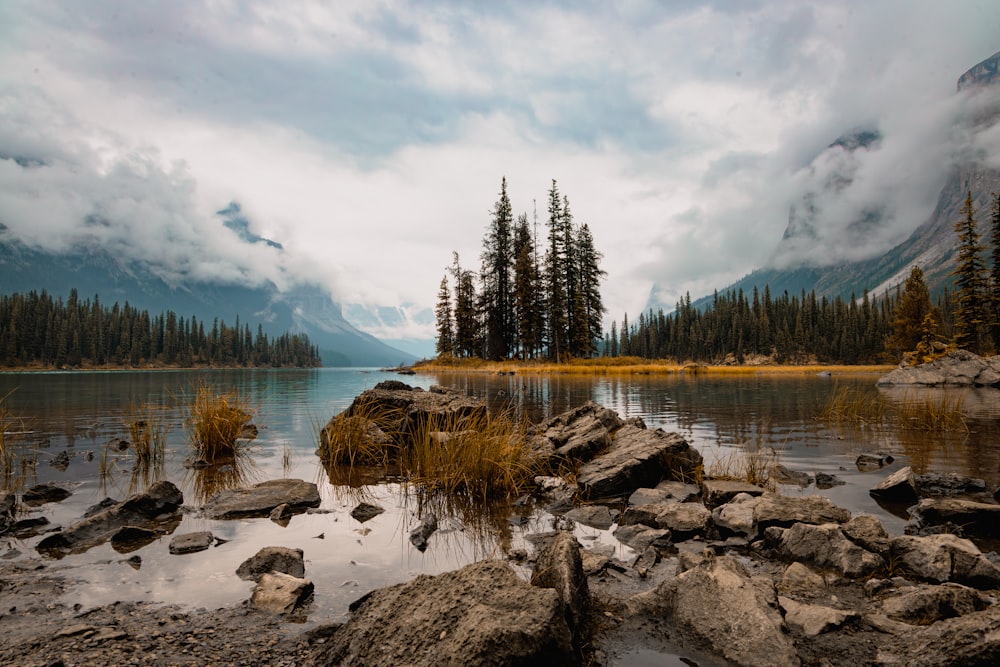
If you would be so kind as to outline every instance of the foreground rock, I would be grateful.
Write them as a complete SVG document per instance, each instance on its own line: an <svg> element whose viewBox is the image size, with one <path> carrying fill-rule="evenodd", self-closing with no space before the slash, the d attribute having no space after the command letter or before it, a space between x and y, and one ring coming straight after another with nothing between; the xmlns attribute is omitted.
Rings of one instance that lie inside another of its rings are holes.
<svg viewBox="0 0 1000 667"><path fill-rule="evenodd" d="M80 552L109 540L113 535L126 526L134 526L155 531L160 534L172 532L180 522L179 510L184 500L179 489L167 480L153 483L147 491L105 508L75 523L66 529L48 536L38 543L37 550L59 556L71 552Z"/></svg>
<svg viewBox="0 0 1000 667"><path fill-rule="evenodd" d="M251 606L260 610L278 614L287 614L294 611L305 603L312 595L315 586L310 581L283 573L273 571L261 575L253 592L250 602Z"/></svg>
<svg viewBox="0 0 1000 667"><path fill-rule="evenodd" d="M679 434L666 432L661 429L650 430L627 424L616 432L609 450L581 467L577 479L581 491L585 497L596 498L630 493L638 488L656 486L662 479L681 479L692 475L693 471L703 463L699 452L691 447Z"/></svg>
<svg viewBox="0 0 1000 667"><path fill-rule="evenodd" d="M880 378L878 382L879 386L902 385L1000 387L1000 356L984 358L966 350L956 350L941 358L931 362L914 366L901 367Z"/></svg>
<svg viewBox="0 0 1000 667"><path fill-rule="evenodd" d="M262 575L272 572L280 572L299 578L303 578L305 573L304 560L304 554L301 549L275 546L270 546L263 548L254 555L243 562L236 571L237 576L245 580L259 581Z"/></svg>
<svg viewBox="0 0 1000 667"><path fill-rule="evenodd" d="M224 490L215 494L201 508L202 515L211 519L234 519L254 517L267 517L277 507L284 504L288 513L300 513L309 508L318 507L320 503L320 498L316 484L297 479L278 479L261 483L249 488Z"/></svg>
<svg viewBox="0 0 1000 667"><path fill-rule="evenodd" d="M356 666L407 665L418 667L474 665L487 667L505 665L579 665L566 619L566 608L556 590L534 587L525 582L505 563L488 561L473 564L456 571L434 576L421 575L406 583L374 591L355 604L350 620L342 626L317 650L308 665L352 665Z"/></svg>
<svg viewBox="0 0 1000 667"><path fill-rule="evenodd" d="M654 591L637 595L630 601L635 609L663 617L670 617L687 641L707 649L738 665L758 666L799 665L800 661L778 608L776 591L769 580L751 577L745 567L731 556L708 559L662 584Z"/></svg>

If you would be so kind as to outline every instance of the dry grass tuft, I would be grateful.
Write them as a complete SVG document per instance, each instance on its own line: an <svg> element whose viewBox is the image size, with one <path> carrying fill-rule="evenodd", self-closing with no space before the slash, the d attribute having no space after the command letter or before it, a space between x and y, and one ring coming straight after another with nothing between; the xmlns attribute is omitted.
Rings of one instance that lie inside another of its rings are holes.
<svg viewBox="0 0 1000 667"><path fill-rule="evenodd" d="M818 418L824 421L879 426L894 426L902 430L916 430L936 432L968 432L968 427L964 410L964 399L962 395L947 394L919 397L906 394L898 401L889 401L883 394L853 389L838 388Z"/></svg>
<svg viewBox="0 0 1000 667"><path fill-rule="evenodd" d="M397 448L392 438L383 428L390 429L389 425L399 423L402 415L400 410L381 405L374 401L367 400L354 402L350 409L338 414L319 430L319 446L318 454L325 465L353 466L385 466L395 458Z"/></svg>
<svg viewBox="0 0 1000 667"><path fill-rule="evenodd" d="M779 461L778 452L772 447L764 447L758 446L751 448L746 447L736 450L732 450L724 456L717 456L705 472L705 478L733 480L756 485L772 491L776 490L776 482L772 475L773 470Z"/></svg>
<svg viewBox="0 0 1000 667"><path fill-rule="evenodd" d="M880 394L842 387L837 387L827 405L818 417L822 421L865 424L883 424L886 417L886 403Z"/></svg>
<svg viewBox="0 0 1000 667"><path fill-rule="evenodd" d="M148 404L139 405L132 403L127 409L122 418L127 437L136 456L137 465L148 466L156 466L162 463L165 457L167 426L164 407Z"/></svg>
<svg viewBox="0 0 1000 667"><path fill-rule="evenodd" d="M200 382L193 398L187 407L188 412L186 423L190 433L191 443L199 456L210 462L226 457L232 457L248 442L256 437L256 427L252 422L256 409L250 406L249 402L236 391L223 392Z"/></svg>

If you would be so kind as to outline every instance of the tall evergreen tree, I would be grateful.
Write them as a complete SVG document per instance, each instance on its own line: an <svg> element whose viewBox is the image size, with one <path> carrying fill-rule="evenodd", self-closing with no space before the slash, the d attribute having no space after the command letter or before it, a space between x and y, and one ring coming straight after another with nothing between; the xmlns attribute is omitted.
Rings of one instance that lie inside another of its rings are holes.
<svg viewBox="0 0 1000 667"><path fill-rule="evenodd" d="M540 274L533 231L529 226L527 215L523 213L517 220L514 236L514 306L517 336L517 342L522 360L535 357L541 349L544 326L544 305L540 300L542 295Z"/></svg>
<svg viewBox="0 0 1000 667"><path fill-rule="evenodd" d="M992 197L993 209L991 219L991 257L992 263L990 273L990 332L994 350L1000 350L1000 194L993 192Z"/></svg>
<svg viewBox="0 0 1000 667"><path fill-rule="evenodd" d="M595 248L592 235L588 225L584 224L578 229L574 239L574 261L576 284L573 303L573 317L574 325L572 329L576 343L574 354L581 356L590 356L596 352L596 344L603 336L603 317L605 310L600 291L601 280L606 276L606 272L600 269L601 254Z"/></svg>
<svg viewBox="0 0 1000 667"><path fill-rule="evenodd" d="M567 288L565 283L566 237L563 227L565 219L562 212L562 203L555 178L549 192L548 220L549 240L545 257L546 319L546 332L549 356L558 363L567 350L568 344L567 336L568 316L566 305Z"/></svg>
<svg viewBox="0 0 1000 667"><path fill-rule="evenodd" d="M452 277L455 284L455 299L454 318L455 324L453 348L456 355L461 356L476 356L480 351L478 342L480 338L476 305L477 304L474 273L461 267L458 253L453 253Z"/></svg>
<svg viewBox="0 0 1000 667"><path fill-rule="evenodd" d="M442 279L440 285L437 304L435 310L437 336L436 351L439 356L454 354L454 330L451 306L451 295L446 274Z"/></svg>
<svg viewBox="0 0 1000 667"><path fill-rule="evenodd" d="M483 243L482 266L480 277L481 288L480 297L485 326L486 357L499 361L508 358L513 350L516 338L512 284L514 263L513 242L513 217L511 205L507 192L507 185L505 176L502 180L500 196L494 207L489 228Z"/></svg>
<svg viewBox="0 0 1000 667"><path fill-rule="evenodd" d="M914 350L924 335L923 328L926 316L933 310L929 291L925 282L923 271L915 264L912 268L894 312L892 323L892 333L887 345L889 352L897 359L901 359L903 354Z"/></svg>
<svg viewBox="0 0 1000 667"><path fill-rule="evenodd" d="M988 316L986 310L987 289L985 278L985 267L981 255L982 249L976 221L971 189L967 194L961 213L961 218L953 225L958 238L956 266L952 274L955 278L956 295L955 326L954 341L957 346L978 353L984 352Z"/></svg>

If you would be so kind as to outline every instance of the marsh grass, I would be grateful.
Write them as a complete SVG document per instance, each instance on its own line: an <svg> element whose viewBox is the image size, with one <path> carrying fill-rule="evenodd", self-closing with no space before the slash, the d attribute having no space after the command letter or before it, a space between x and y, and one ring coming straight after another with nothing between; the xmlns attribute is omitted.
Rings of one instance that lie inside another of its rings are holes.
<svg viewBox="0 0 1000 667"><path fill-rule="evenodd" d="M337 415L321 428L315 421L314 428L319 434L319 455L324 464L340 466L386 466L395 458L397 449L390 433L394 430L391 425L399 423L403 416L401 410L389 407L370 400L353 403L350 409Z"/></svg>
<svg viewBox="0 0 1000 667"><path fill-rule="evenodd" d="M942 394L934 397L905 394L897 401L891 401L881 393L838 387L818 418L823 421L885 427L893 426L901 430L914 430L936 432L968 432L968 427L964 410L964 396L954 394Z"/></svg>
<svg viewBox="0 0 1000 667"><path fill-rule="evenodd" d="M186 424L190 434L191 443L198 456L211 463L229 457L233 457L251 440L256 436L256 428L252 422L257 409L250 405L249 401L235 390L225 392L210 386L203 382L198 385L194 395L187 406Z"/></svg>
<svg viewBox="0 0 1000 667"><path fill-rule="evenodd" d="M168 430L164 407L150 404L144 404L140 405L133 403L128 408L123 415L122 419L126 434L136 458L137 466L155 467L162 464L165 458L166 444L166 438Z"/></svg>
<svg viewBox="0 0 1000 667"><path fill-rule="evenodd" d="M604 357L569 360L559 364L537 361L523 361L490 362L475 358L461 358L448 357L420 362L413 367L418 370L520 374L628 375L635 374L674 374L679 373L718 376L751 375L814 375L819 372L838 372L861 373L887 372L894 367L885 365L855 366L834 366L817 364L801 365L711 365L667 359L652 360L635 357Z"/></svg>
<svg viewBox="0 0 1000 667"><path fill-rule="evenodd" d="M28 451L25 435L28 431L28 425L26 420L12 413L7 406L7 401L13 390L0 398L0 485L9 490L15 490L24 486L25 481L31 474L37 461L37 453Z"/></svg>
<svg viewBox="0 0 1000 667"><path fill-rule="evenodd" d="M724 455L717 453L712 462L704 472L705 478L732 480L753 484L772 491L776 490L776 482L772 473L779 460L778 452L772 447L755 445L731 450Z"/></svg>

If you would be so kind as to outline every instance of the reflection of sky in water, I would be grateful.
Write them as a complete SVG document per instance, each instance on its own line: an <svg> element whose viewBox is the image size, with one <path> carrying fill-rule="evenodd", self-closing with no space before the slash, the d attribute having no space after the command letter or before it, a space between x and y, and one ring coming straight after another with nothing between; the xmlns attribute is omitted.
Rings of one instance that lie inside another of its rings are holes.
<svg viewBox="0 0 1000 667"><path fill-rule="evenodd" d="M426 552L418 552L408 541L409 530L417 524L417 499L405 497L397 486L364 487L364 499L358 491L330 485L314 453L318 427L349 404L355 395L387 378L426 388L438 383L453 386L539 420L593 399L626 417L641 416L649 427L681 432L710 462L739 448L774 447L784 465L797 471L834 473L847 484L822 492L853 512L878 514L891 532L900 533L904 522L880 509L866 492L889 472L912 462L919 470L956 471L1000 482L1000 443L996 425L1000 404L991 391L965 392L973 433L959 437L920 433L883 433L876 429L831 427L816 420L837 384L875 392L873 375L820 378L812 374L793 377L742 376L722 378L679 376L514 376L472 375L408 376L354 369L92 373L0 374L0 396L17 387L6 403L13 413L33 419L28 440L39 461L32 483L52 480L74 488L75 494L64 502L39 508L54 524L69 525L104 496L99 473L103 443L123 434L121 416L131 403L166 405L168 457L162 476L178 484L192 505L198 478L180 464L189 453L181 406L200 378L225 390L238 389L258 408L259 437L252 444L253 467L248 482L289 476L317 482L326 514L297 514L284 529L266 518L235 521L210 521L187 513L175 534L206 530L229 542L202 552L178 556L168 554L169 535L133 553L144 560L138 572L121 562L125 557L106 545L64 558L64 563L84 566L70 572L88 583L72 589L70 601L90 606L116 600L149 599L209 608L247 600L253 585L235 576L237 566L264 546L299 547L305 552L306 576L317 584L312 619L342 618L348 604L373 588L455 568L482 558L503 556L503 546L527 547L523 535L552 529L553 517L537 512L524 526L506 523L506 510L492 520L507 536L499 541L475 522L445 519ZM110 456L107 495L124 499L131 481L132 460L128 453ZM861 474L853 464L858 452L881 451L895 455L899 461L887 470ZM606 532L576 525L575 533L586 548L613 546L621 559L633 556ZM388 510L362 526L347 513L361 499L380 504ZM64 473L48 464L63 449L74 455ZM15 545L27 555L33 555L35 539ZM782 487L784 493L817 493L810 488ZM911 400L896 394L888 400Z"/></svg>

